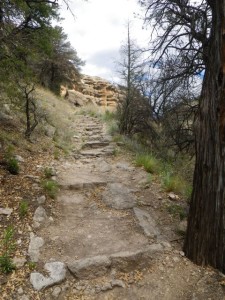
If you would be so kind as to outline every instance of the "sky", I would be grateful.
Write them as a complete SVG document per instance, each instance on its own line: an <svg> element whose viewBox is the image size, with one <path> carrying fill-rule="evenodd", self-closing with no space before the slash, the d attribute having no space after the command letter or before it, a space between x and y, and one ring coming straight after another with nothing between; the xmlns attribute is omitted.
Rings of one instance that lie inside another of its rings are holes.
<svg viewBox="0 0 225 300"><path fill-rule="evenodd" d="M65 20L61 21L61 25L68 36L68 39L73 47L77 52L79 57L86 62L85 66L81 69L83 74L102 77L113 82L119 82L116 64L120 57L120 48L122 43L126 41L127 33L127 26L128 18L131 22L131 38L137 41L140 46L146 45L149 35L146 29L142 29L143 21L137 18L134 18L134 13L140 13L141 9L136 0L90 0L86 1L82 0L70 0L70 7L75 17L66 8L64 4L61 9L61 16Z"/></svg>

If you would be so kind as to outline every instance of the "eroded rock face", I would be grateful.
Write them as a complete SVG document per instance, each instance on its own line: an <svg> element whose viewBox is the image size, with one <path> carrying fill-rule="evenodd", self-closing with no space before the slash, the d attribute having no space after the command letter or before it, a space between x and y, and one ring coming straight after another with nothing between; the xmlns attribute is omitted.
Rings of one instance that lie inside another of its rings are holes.
<svg viewBox="0 0 225 300"><path fill-rule="evenodd" d="M111 108L115 108L122 99L123 97L122 92L117 86L112 84L106 80L99 77L94 77L86 75L82 75L81 79L80 84L75 86L71 89L62 88L62 95L66 98L76 106L83 106L88 104L92 104L105 107Z"/></svg>

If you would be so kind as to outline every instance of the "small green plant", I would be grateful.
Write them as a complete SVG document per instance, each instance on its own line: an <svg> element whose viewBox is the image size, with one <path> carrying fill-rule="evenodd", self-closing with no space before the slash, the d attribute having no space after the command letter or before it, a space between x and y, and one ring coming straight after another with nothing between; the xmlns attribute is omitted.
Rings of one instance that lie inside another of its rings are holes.
<svg viewBox="0 0 225 300"><path fill-rule="evenodd" d="M136 157L135 162L136 166L140 166L139 167L143 166L146 171L150 173L155 174L159 172L160 166L160 162L155 157L150 154L137 154Z"/></svg>
<svg viewBox="0 0 225 300"><path fill-rule="evenodd" d="M46 167L44 170L44 176L46 179L50 179L53 175L54 177L54 170L50 167Z"/></svg>
<svg viewBox="0 0 225 300"><path fill-rule="evenodd" d="M26 216L28 212L28 202L24 200L22 200L19 205L19 214L20 218L22 218Z"/></svg>
<svg viewBox="0 0 225 300"><path fill-rule="evenodd" d="M118 128L118 124L116 122L112 121L113 122L109 122L111 123L109 124L107 129L107 133L111 135L116 135L114 134L118 133L119 129Z"/></svg>
<svg viewBox="0 0 225 300"><path fill-rule="evenodd" d="M172 174L173 173L167 172L163 175L162 179L162 183L164 188L166 192L170 192L183 193L185 189L186 184L182 179L182 178Z"/></svg>
<svg viewBox="0 0 225 300"><path fill-rule="evenodd" d="M169 205L167 208L168 212L174 217L178 216L180 219L181 220L182 220L187 217L187 214L185 210L182 206L175 204L171 204L173 205Z"/></svg>
<svg viewBox="0 0 225 300"><path fill-rule="evenodd" d="M54 149L53 155L55 160L59 160L60 156L60 151L58 149Z"/></svg>
<svg viewBox="0 0 225 300"><path fill-rule="evenodd" d="M14 230L12 226L10 226L4 231L3 235L2 240L0 243L0 254L1 252L0 259L0 269L2 272L7 274L8 273L12 272L15 268L15 267L12 261L11 256L15 248L14 234Z"/></svg>
<svg viewBox="0 0 225 300"><path fill-rule="evenodd" d="M19 164L16 158L12 157L8 159L6 163L7 163L7 169L11 174L16 175L19 173L20 167L19 169Z"/></svg>
<svg viewBox="0 0 225 300"><path fill-rule="evenodd" d="M193 189L192 185L187 185L185 188L184 195L187 201L189 202L191 199Z"/></svg>
<svg viewBox="0 0 225 300"><path fill-rule="evenodd" d="M115 112L114 112L107 110L106 110L104 114L102 116L102 120L106 122L108 122L114 120L116 117Z"/></svg>
<svg viewBox="0 0 225 300"><path fill-rule="evenodd" d="M59 187L57 182L52 180L45 180L42 182L42 186L46 193L53 199L55 199L59 190Z"/></svg>
<svg viewBox="0 0 225 300"><path fill-rule="evenodd" d="M27 265L30 270L34 270L36 268L37 264L34 262L31 261L27 262Z"/></svg>

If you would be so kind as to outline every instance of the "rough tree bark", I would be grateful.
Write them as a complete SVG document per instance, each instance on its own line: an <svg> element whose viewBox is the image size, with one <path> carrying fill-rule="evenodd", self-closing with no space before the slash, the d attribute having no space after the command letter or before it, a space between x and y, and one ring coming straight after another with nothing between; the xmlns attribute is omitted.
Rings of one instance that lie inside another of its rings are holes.
<svg viewBox="0 0 225 300"><path fill-rule="evenodd" d="M205 265L210 265L224 272L225 272L225 221L224 211L225 189L225 167L224 163L225 149L225 0L207 0L212 10L212 26L210 40L207 51L208 52L206 66L199 111L198 119L196 123L196 160L193 192L190 207L187 232L184 246L184 250L188 258L198 264Z"/></svg>

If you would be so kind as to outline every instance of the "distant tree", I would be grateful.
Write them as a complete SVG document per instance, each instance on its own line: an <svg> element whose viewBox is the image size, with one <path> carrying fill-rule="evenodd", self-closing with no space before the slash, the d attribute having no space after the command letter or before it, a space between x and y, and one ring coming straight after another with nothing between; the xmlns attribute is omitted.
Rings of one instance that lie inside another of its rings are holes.
<svg viewBox="0 0 225 300"><path fill-rule="evenodd" d="M143 86L142 84L144 79L145 73L143 60L141 58L141 50L130 37L130 25L128 22L127 33L127 42L123 45L121 49L122 59L119 65L119 70L120 76L123 81L124 85L124 98L120 105L118 110L119 114L119 125L120 133L128 135L132 135L136 133L146 133L151 128L150 124L151 116L151 108L143 92Z"/></svg>
<svg viewBox="0 0 225 300"><path fill-rule="evenodd" d="M52 29L53 33L49 36L51 47L49 53L42 58L37 66L38 70L37 69L39 80L44 86L48 87L55 92L58 93L60 92L60 84L67 84L71 85L75 79L79 80L80 74L80 67L85 64L78 56L76 50L73 49L70 43L67 39L67 35L64 33L62 28L58 26Z"/></svg>

